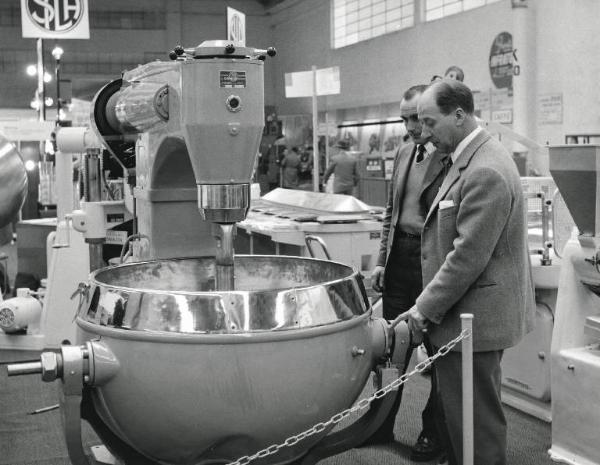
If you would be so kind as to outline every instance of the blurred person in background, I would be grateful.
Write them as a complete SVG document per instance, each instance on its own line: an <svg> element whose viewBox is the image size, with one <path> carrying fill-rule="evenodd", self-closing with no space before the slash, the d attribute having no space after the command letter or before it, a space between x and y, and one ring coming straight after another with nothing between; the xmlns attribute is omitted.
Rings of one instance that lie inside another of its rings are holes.
<svg viewBox="0 0 600 465"><path fill-rule="evenodd" d="M449 79L453 79L462 82L464 81L464 71L459 67L455 65L452 65L445 71L444 78Z"/></svg>
<svg viewBox="0 0 600 465"><path fill-rule="evenodd" d="M291 149L285 149L283 153L283 158L281 162L283 183L282 184L282 188L293 189L297 189L299 184L299 177L300 157L298 147L294 147Z"/></svg>
<svg viewBox="0 0 600 465"><path fill-rule="evenodd" d="M350 145L348 141L341 140L336 143L335 147L341 150L339 153L331 158L330 163L324 175L324 184L326 184L332 174L334 175L333 186L333 193L338 194L354 195L355 189L357 187L359 178L358 167L358 162L356 158L348 152Z"/></svg>

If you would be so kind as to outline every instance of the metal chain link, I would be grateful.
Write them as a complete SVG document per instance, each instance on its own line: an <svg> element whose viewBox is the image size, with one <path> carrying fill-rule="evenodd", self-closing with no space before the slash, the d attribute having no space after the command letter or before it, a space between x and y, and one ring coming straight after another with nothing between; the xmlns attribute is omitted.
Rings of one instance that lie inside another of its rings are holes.
<svg viewBox="0 0 600 465"><path fill-rule="evenodd" d="M450 341L439 349L436 354L417 364L411 372L404 374L387 385L373 393L370 397L362 399L351 407L340 412L334 415L327 421L318 423L312 427L294 436L289 437L283 442L279 444L273 444L249 456L243 456L232 462L230 462L226 465L246 465L259 458L263 458L276 453L281 449L285 447L291 447L306 438L324 431L330 426L335 425L339 423L350 415L369 406L374 401L382 398L390 392L402 385L412 376L417 373L422 373L437 359L444 356L461 341L471 335L471 331L465 328L458 336Z"/></svg>

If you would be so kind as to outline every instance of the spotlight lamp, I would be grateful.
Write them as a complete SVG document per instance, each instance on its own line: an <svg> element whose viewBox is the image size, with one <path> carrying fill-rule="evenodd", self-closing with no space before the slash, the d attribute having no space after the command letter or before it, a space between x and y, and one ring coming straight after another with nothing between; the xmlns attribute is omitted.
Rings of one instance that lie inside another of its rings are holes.
<svg viewBox="0 0 600 465"><path fill-rule="evenodd" d="M52 55L55 59L56 60L60 60L64 52L64 50L59 46L55 46L52 51Z"/></svg>

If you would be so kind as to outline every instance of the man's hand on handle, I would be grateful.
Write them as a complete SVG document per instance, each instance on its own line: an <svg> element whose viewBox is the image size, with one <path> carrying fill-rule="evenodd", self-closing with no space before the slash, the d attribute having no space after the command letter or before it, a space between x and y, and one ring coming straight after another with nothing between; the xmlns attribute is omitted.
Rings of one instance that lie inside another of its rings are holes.
<svg viewBox="0 0 600 465"><path fill-rule="evenodd" d="M372 289L379 293L383 292L384 286L384 274L385 268L382 266L376 266L373 271L371 275L371 283Z"/></svg>
<svg viewBox="0 0 600 465"><path fill-rule="evenodd" d="M415 304L408 312L408 319L407 321L409 329L413 335L413 344L419 344L423 339L423 334L427 332L429 321L424 315L420 313Z"/></svg>

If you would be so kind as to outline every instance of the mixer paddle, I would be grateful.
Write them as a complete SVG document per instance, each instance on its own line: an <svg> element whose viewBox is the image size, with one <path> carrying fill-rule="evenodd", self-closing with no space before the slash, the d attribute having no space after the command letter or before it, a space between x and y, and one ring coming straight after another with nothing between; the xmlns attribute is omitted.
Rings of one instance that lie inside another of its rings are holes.
<svg viewBox="0 0 600 465"><path fill-rule="evenodd" d="M218 225L219 234L217 234L216 262L215 273L216 271L215 284L216 290L222 291L235 290L234 275L234 249L233 245L234 229L234 224L218 224Z"/></svg>

